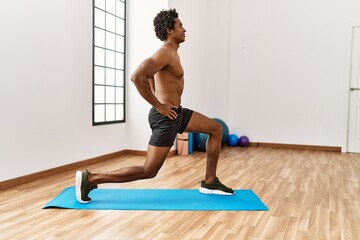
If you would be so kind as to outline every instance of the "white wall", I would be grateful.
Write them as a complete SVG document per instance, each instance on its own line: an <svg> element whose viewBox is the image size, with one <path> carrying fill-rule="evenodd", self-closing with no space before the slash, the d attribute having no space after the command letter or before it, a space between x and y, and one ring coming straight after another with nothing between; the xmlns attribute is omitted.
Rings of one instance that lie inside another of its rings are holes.
<svg viewBox="0 0 360 240"><path fill-rule="evenodd" d="M92 1L58 1L38 0L32 1L18 0L0 2L0 105L1 112L0 125L0 154L1 168L0 181L83 160L128 148L129 144L124 137L126 133L126 124L121 124L92 127Z"/></svg>
<svg viewBox="0 0 360 240"><path fill-rule="evenodd" d="M348 73L350 45L348 43L348 34L351 27L349 20L349 10L353 7L359 8L359 3L350 5L345 1L298 1L292 2L280 0L268 4L232 1L230 17L234 27L230 36L232 50L230 56L230 77L231 81L230 104L232 111L230 123L236 132L246 132L254 141L267 142L335 146L345 147L346 143L347 125Z"/></svg>
<svg viewBox="0 0 360 240"><path fill-rule="evenodd" d="M203 0L134 0L128 1L128 30L127 123L92 127L91 122L92 78L91 74L92 14L92 3L87 1L31 1L17 0L0 2L0 30L1 34L0 55L0 160L2 164L0 181L90 158L124 149L145 150L150 134L147 119L149 105L138 93L128 78L141 61L153 54L162 43L154 36L152 21L158 11L172 7L177 9L187 31L186 42L182 44L179 50L185 71L185 85L183 105L199 111L211 117L224 118L233 133L248 135L252 141L333 146L346 146L346 140L349 63L351 25L360 24L360 2L354 0L338 1L301 1L289 3L284 0L271 1Z"/></svg>
<svg viewBox="0 0 360 240"><path fill-rule="evenodd" d="M180 16L188 30L187 40L183 48L182 60L185 67L187 87L191 89L186 101L202 105L199 110L211 113L211 108L220 108L219 116L224 116L232 133L248 135L253 142L262 142L335 146L346 148L349 75L350 31L352 26L360 23L360 1L295 1L290 2L285 0L264 1L212 0L206 1L170 0L170 6L178 9Z"/></svg>

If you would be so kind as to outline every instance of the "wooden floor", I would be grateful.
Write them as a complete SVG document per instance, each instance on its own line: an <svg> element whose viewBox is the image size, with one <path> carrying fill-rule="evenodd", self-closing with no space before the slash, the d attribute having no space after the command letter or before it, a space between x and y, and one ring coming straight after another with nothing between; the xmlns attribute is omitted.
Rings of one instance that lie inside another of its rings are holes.
<svg viewBox="0 0 360 240"><path fill-rule="evenodd" d="M331 152L251 147L246 149L228 147L223 150L217 174L224 183L236 189L252 189L271 210L255 212L247 211L92 211L51 209L43 210L43 206L65 188L74 184L74 171L68 172L6 190L0 192L0 239L92 239L241 239L360 239L360 154L344 154ZM150 180L121 184L105 184L100 187L115 188L198 188L199 182L203 179L205 160L205 153L197 152L189 156L177 156L169 158L156 178ZM142 164L144 157L136 156L126 156L88 167L89 171L103 171L112 170L132 164Z"/></svg>

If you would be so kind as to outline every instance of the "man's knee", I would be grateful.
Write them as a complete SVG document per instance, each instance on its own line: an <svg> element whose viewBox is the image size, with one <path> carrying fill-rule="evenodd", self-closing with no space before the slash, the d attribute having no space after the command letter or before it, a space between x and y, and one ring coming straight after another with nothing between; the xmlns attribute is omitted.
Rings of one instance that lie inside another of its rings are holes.
<svg viewBox="0 0 360 240"><path fill-rule="evenodd" d="M145 168L144 171L144 177L145 179L149 179L153 178L157 176L158 170L148 169Z"/></svg>
<svg viewBox="0 0 360 240"><path fill-rule="evenodd" d="M214 125L212 133L214 133L211 135L218 136L222 136L222 132L223 128L222 130L222 125L219 123L215 121L213 122L215 122Z"/></svg>

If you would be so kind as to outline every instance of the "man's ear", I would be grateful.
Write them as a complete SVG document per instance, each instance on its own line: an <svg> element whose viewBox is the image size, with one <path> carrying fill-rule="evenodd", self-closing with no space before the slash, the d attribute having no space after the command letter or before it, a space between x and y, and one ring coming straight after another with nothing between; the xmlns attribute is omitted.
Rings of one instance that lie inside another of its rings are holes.
<svg viewBox="0 0 360 240"><path fill-rule="evenodd" d="M171 33L172 28L171 30L168 26L166 29L168 35L172 34Z"/></svg>

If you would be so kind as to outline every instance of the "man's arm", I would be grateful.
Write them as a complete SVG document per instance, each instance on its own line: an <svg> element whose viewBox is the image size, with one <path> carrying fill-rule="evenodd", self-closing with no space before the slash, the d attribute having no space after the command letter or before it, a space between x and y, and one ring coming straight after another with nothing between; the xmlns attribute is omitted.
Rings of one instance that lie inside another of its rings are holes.
<svg viewBox="0 0 360 240"><path fill-rule="evenodd" d="M155 94L155 86L154 77L150 77L148 80L150 85L151 90L154 96Z"/></svg>
<svg viewBox="0 0 360 240"><path fill-rule="evenodd" d="M171 119L177 118L177 113L172 109L177 107L175 106L161 103L155 96L152 90L156 90L150 85L151 78L159 71L166 66L171 62L171 58L166 50L161 50L161 49L151 57L142 62L140 65L131 77L131 80L135 85L138 91L142 97L154 107L155 107L157 111Z"/></svg>
<svg viewBox="0 0 360 240"><path fill-rule="evenodd" d="M131 77L131 80L135 85L138 91L143 98L153 106L156 108L161 104L155 96L152 91L151 86L149 82L149 79L153 77L158 70L159 67L158 67L156 63L152 58L148 58L143 62L141 64L134 73Z"/></svg>

